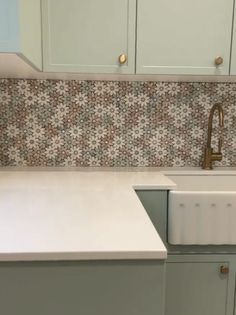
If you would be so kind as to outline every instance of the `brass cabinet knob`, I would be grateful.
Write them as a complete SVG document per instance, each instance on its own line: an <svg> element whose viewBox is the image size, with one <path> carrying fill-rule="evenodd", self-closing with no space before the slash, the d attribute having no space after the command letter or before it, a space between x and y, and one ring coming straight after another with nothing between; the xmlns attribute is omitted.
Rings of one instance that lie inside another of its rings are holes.
<svg viewBox="0 0 236 315"><path fill-rule="evenodd" d="M222 57L220 56L219 56L215 58L215 65L218 66L224 63L222 62L224 61Z"/></svg>
<svg viewBox="0 0 236 315"><path fill-rule="evenodd" d="M121 54L119 57L119 62L121 65L126 63L127 61L127 56L125 54Z"/></svg>
<svg viewBox="0 0 236 315"><path fill-rule="evenodd" d="M227 266L222 265L221 267L220 265L220 273L223 274L228 274L229 272L229 267Z"/></svg>

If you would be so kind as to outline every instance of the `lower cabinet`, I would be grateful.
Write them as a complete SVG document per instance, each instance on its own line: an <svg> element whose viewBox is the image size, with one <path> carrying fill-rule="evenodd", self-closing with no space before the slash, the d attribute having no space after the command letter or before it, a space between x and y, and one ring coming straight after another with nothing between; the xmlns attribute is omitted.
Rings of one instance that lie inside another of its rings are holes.
<svg viewBox="0 0 236 315"><path fill-rule="evenodd" d="M168 244L167 234L168 226L168 192L155 190L137 190L136 192L152 222L162 239L168 251L168 257L166 265L166 274L165 311L165 315L236 315L236 246L226 246L222 245L212 246L177 246Z"/></svg>
<svg viewBox="0 0 236 315"><path fill-rule="evenodd" d="M164 298L165 262L152 260L117 261L112 261L42 262L0 262L0 314L3 315L145 315L164 315Z"/></svg>
<svg viewBox="0 0 236 315"><path fill-rule="evenodd" d="M197 255L171 255L168 260L166 271L166 300L165 315L233 315L234 309L235 274L235 266L236 260L222 256L213 256L209 255L205 256Z"/></svg>

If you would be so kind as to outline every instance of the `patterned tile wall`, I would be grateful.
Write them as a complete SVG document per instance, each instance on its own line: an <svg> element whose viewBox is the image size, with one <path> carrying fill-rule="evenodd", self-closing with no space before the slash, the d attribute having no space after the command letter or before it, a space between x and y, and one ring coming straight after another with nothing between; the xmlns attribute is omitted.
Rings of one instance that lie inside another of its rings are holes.
<svg viewBox="0 0 236 315"><path fill-rule="evenodd" d="M223 154L224 158L220 165L227 166L236 166L236 83L195 83L137 82L71 81L39 80L23 80L1 79L0 84L0 165L5 166L154 166L197 166L201 164L203 148L206 141L208 115L212 105L217 102L222 103L225 113L225 120ZM212 142L216 146L216 136Z"/></svg>

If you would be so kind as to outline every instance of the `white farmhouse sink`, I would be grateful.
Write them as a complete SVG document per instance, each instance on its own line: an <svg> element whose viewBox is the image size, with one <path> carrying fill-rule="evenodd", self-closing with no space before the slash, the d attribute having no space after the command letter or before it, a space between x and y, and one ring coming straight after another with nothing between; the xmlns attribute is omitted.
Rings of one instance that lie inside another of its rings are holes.
<svg viewBox="0 0 236 315"><path fill-rule="evenodd" d="M183 175L169 175L167 176L177 184L177 189L169 192L168 219L168 241L170 244L181 245L236 245L236 174L229 175L221 174L199 172L199 174Z"/></svg>

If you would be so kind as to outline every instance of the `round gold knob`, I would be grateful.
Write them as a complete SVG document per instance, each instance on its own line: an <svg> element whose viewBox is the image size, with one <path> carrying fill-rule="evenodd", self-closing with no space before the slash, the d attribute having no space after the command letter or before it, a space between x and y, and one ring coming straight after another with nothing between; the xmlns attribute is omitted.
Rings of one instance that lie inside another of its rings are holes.
<svg viewBox="0 0 236 315"><path fill-rule="evenodd" d="M229 267L227 266L220 266L220 273L223 274L228 274L229 272Z"/></svg>
<svg viewBox="0 0 236 315"><path fill-rule="evenodd" d="M224 61L222 57L219 56L215 58L215 65L218 66L224 63L222 62Z"/></svg>
<svg viewBox="0 0 236 315"><path fill-rule="evenodd" d="M121 65L126 63L127 61L127 56L125 54L121 54L119 57L119 62Z"/></svg>

